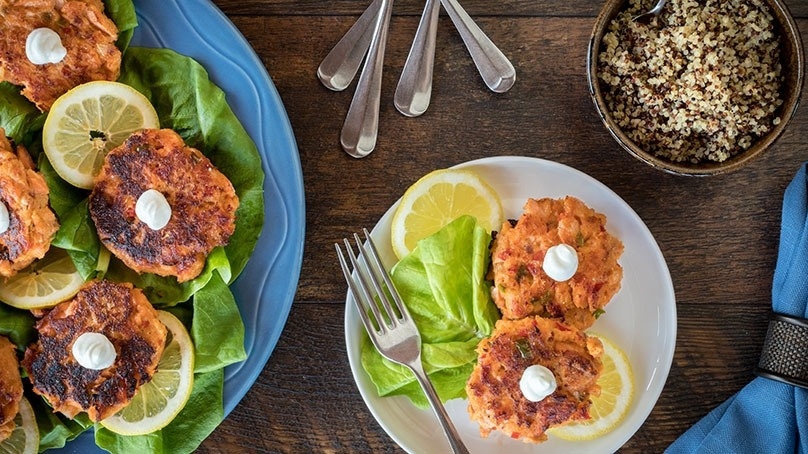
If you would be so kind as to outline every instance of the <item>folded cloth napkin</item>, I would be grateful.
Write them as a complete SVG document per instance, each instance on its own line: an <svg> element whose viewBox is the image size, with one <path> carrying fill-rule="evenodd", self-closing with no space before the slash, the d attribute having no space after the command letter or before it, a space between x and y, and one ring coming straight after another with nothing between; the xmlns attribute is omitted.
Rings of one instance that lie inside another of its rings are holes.
<svg viewBox="0 0 808 454"><path fill-rule="evenodd" d="M808 390L767 378L757 377L734 396L715 409L687 431L667 449L665 453L795 453L808 454ZM808 319L808 179L804 163L784 194L780 243L773 281L772 298L772 312Z"/></svg>

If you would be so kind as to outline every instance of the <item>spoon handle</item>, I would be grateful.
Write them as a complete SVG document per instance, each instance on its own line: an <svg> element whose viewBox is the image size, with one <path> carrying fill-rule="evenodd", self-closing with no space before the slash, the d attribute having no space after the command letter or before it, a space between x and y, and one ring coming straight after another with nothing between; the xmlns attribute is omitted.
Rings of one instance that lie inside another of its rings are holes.
<svg viewBox="0 0 808 454"><path fill-rule="evenodd" d="M414 39L395 92L394 103L398 111L407 117L415 117L421 115L427 110L431 98L432 84L437 28L440 9L440 0L426 0L424 8Z"/></svg>
<svg viewBox="0 0 808 454"><path fill-rule="evenodd" d="M373 32L373 27L381 7L381 0L374 0L323 60L317 70L317 76L324 86L335 91L341 91L347 88L355 76L370 45Z"/></svg>
<svg viewBox="0 0 808 454"><path fill-rule="evenodd" d="M514 67L507 58L485 34L456 0L440 0L461 36L477 68L485 83L491 91L498 93L504 93L512 87L516 79L516 73Z"/></svg>
<svg viewBox="0 0 808 454"><path fill-rule="evenodd" d="M370 45L369 51L341 132L341 144L346 153L357 158L365 157L372 152L375 147L377 137L384 54L392 8L392 0L381 0L380 14L377 16Z"/></svg>

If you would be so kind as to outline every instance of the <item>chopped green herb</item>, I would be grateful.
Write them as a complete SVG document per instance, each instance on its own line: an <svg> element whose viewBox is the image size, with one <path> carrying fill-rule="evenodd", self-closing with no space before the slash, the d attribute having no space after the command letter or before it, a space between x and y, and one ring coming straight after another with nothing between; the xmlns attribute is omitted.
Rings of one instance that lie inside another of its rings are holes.
<svg viewBox="0 0 808 454"><path fill-rule="evenodd" d="M526 265L522 264L517 268L516 275L515 275L517 282L521 282L524 278L531 276L529 275L531 274Z"/></svg>
<svg viewBox="0 0 808 454"><path fill-rule="evenodd" d="M585 241L585 239L583 233L579 231L576 236L576 245L577 247L581 247L584 245Z"/></svg>
<svg viewBox="0 0 808 454"><path fill-rule="evenodd" d="M593 315L596 320L597 319L606 312L604 309L598 309L593 312Z"/></svg>
<svg viewBox="0 0 808 454"><path fill-rule="evenodd" d="M553 293L551 290L547 290L540 296L532 298L531 303L535 305L539 305L543 307L545 306L553 300Z"/></svg>
<svg viewBox="0 0 808 454"><path fill-rule="evenodd" d="M515 345L520 354L523 359L528 359L532 357L532 353L530 345L526 339L517 339Z"/></svg>

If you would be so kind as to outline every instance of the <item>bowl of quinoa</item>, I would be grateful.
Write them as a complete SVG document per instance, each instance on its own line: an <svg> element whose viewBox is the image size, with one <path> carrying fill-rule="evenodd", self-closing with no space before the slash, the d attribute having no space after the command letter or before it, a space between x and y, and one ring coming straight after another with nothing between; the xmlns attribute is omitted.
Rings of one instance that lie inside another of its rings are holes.
<svg viewBox="0 0 808 454"><path fill-rule="evenodd" d="M656 168L679 175L707 176L736 170L769 148L783 132L798 107L803 81L804 54L798 28L786 6L779 0L668 0L661 14L647 22L633 21L633 17L651 8L657 0L608 0L598 18L589 44L587 63L590 92L600 117L617 142L632 155Z"/></svg>

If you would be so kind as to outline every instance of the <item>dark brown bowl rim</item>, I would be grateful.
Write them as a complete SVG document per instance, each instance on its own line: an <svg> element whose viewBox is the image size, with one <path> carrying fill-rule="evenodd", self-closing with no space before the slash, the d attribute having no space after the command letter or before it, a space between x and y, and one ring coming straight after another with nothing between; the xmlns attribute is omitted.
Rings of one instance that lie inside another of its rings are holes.
<svg viewBox="0 0 808 454"><path fill-rule="evenodd" d="M675 175L692 176L705 176L722 174L734 171L760 155L763 151L775 143L782 134L793 117L800 103L804 79L804 50L799 30L789 8L780 0L765 0L774 11L774 16L780 27L781 39L792 47L791 62L786 67L794 66L797 72L785 75L791 91L787 89L780 116L781 121L766 135L747 150L720 163L708 163L694 164L673 162L656 156L645 151L623 133L606 108L599 87L597 75L597 57L604 30L628 0L608 0L597 17L588 46L586 60L589 93L599 116L609 132L622 148L638 159L655 168Z"/></svg>

